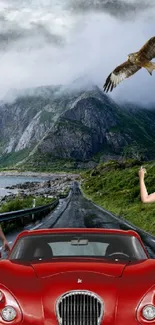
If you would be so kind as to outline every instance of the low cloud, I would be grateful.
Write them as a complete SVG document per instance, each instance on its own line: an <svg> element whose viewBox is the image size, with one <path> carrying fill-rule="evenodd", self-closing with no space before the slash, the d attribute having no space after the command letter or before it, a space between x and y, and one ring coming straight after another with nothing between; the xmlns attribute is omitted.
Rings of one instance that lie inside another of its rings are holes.
<svg viewBox="0 0 155 325"><path fill-rule="evenodd" d="M92 11L108 13L111 15L120 19L131 19L136 16L152 7L151 1L135 0L137 1L117 0L87 0L89 1L81 0L78 1L70 0L68 2L68 8L72 8L75 12L84 12L82 11L88 12L88 11L92 12Z"/></svg>
<svg viewBox="0 0 155 325"><path fill-rule="evenodd" d="M125 61L128 53L136 51L151 37L154 36L155 24L153 19L155 12L155 5L152 0L145 1L123 0L111 0L107 1L91 0L79 0L75 1L71 0L52 0L52 2L47 0L33 0L29 1L15 0L1 0L0 7L0 60L1 78L3 81L0 88L1 99L10 88L26 88L44 85L70 84L72 85L75 79L88 81L102 88L108 74L118 65ZM149 103L155 102L154 94L155 74L152 77L143 69L137 74L121 83L109 96L120 101L128 100L136 102Z"/></svg>

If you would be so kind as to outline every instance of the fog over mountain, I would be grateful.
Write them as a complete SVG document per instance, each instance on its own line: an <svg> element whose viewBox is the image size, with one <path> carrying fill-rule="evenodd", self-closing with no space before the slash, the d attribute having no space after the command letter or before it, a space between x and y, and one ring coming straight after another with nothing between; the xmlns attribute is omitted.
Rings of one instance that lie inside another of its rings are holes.
<svg viewBox="0 0 155 325"><path fill-rule="evenodd" d="M127 54L137 50L151 37L155 35L155 24L154 20L155 10L155 1L151 0L50 0L0 0L0 65L1 75L0 98L7 97L8 89L17 88L28 88L46 85L72 85L73 81L78 79L85 83L92 83L102 87L107 76L116 66L126 60ZM154 89L155 83L155 71L152 77L143 69L134 76L120 84L110 95L113 99L121 101L127 100L145 104L155 103Z"/></svg>

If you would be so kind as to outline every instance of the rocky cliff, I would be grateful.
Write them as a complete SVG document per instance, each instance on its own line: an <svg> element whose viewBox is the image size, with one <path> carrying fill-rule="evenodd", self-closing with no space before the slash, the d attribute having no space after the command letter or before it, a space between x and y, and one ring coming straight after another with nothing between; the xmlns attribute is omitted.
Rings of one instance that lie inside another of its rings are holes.
<svg viewBox="0 0 155 325"><path fill-rule="evenodd" d="M86 89L73 90L61 86L57 87L48 86L50 87L41 87L34 89L29 89L23 92L16 94L9 102L3 101L0 106L0 148L1 160L9 154L19 155L17 161L21 159L20 152L26 151L26 157L27 161L31 160L32 156L42 155L44 157L47 153L51 158L71 159L78 161L88 161L103 155L103 158L126 155L130 157L138 158L142 156L146 159L151 159L155 158L154 142L155 142L155 110L151 109L138 108L131 105L120 106L113 101L96 86Z"/></svg>

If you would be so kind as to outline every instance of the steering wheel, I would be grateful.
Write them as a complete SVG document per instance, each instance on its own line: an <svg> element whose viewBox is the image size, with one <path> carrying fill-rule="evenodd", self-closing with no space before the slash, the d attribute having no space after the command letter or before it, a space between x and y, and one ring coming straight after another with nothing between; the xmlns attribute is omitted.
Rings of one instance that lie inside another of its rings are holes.
<svg viewBox="0 0 155 325"><path fill-rule="evenodd" d="M115 252L108 255L110 257L115 256L116 258L120 256L121 254L122 258L124 256L129 258L129 255L125 254L127 253L119 252Z"/></svg>

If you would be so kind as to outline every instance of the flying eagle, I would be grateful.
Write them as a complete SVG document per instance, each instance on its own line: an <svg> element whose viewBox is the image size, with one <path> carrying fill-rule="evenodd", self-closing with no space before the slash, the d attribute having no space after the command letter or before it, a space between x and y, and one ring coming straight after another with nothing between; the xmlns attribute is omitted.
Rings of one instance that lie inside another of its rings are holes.
<svg viewBox="0 0 155 325"><path fill-rule="evenodd" d="M116 67L116 68L107 78L105 83L103 87L105 92L111 91L122 81L127 78L128 78L134 74L142 68L146 68L150 75L152 75L152 72L155 68L155 63L150 61L155 57L155 37L151 37L138 52L132 53L128 55L128 60Z"/></svg>

